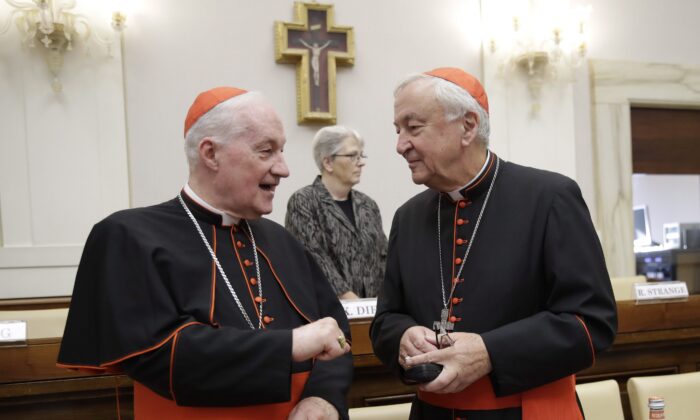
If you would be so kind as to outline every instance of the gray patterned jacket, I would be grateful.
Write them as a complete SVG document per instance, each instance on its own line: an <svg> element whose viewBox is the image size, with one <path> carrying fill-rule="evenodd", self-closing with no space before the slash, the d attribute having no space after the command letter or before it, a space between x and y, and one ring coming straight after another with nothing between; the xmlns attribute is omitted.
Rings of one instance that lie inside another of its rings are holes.
<svg viewBox="0 0 700 420"><path fill-rule="evenodd" d="M351 291L362 297L375 297L383 279L386 259L387 239L382 227L381 217L377 204L368 196L353 189L351 195L356 226L354 226L336 203L318 176L312 184L295 192L288 201L285 223L286 228L299 239L309 252L313 255L338 295Z"/></svg>

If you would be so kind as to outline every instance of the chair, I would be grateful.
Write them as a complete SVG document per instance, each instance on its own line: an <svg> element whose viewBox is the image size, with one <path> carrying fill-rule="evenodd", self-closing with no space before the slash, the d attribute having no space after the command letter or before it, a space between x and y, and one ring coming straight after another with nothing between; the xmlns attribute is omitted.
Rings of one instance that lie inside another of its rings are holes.
<svg viewBox="0 0 700 420"><path fill-rule="evenodd" d="M595 420L624 420L623 410L620 395L619 384L614 380L603 380L605 381L594 382L576 385L576 391L579 397L584 413L586 419Z"/></svg>
<svg viewBox="0 0 700 420"><path fill-rule="evenodd" d="M648 398L652 396L664 397L665 403L665 412L666 418L676 420L697 420L700 412L700 372L640 377L633 377L628 380L627 386L633 418L637 420L648 419Z"/></svg>
<svg viewBox="0 0 700 420"><path fill-rule="evenodd" d="M646 276L642 275L637 276L623 277L615 277L611 278L611 282L615 299L616 301L629 300L634 300L635 296L633 291L633 287L634 283L643 283L647 281Z"/></svg>
<svg viewBox="0 0 700 420"><path fill-rule="evenodd" d="M404 403L400 404L396 404L379 406L352 408L349 411L349 416L350 420L405 420L409 418L411 403Z"/></svg>

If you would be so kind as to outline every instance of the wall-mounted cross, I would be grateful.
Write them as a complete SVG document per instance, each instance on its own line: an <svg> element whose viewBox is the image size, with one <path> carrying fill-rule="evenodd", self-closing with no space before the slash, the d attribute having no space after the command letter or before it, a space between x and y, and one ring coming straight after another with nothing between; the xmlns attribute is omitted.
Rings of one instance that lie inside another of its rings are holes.
<svg viewBox="0 0 700 420"><path fill-rule="evenodd" d="M334 124L337 118L336 109L336 65L353 65L355 53L354 33L352 27L334 25L333 5L295 2L294 6L296 22L275 22L275 58L278 63L296 63L297 115L298 122L322 122Z"/></svg>

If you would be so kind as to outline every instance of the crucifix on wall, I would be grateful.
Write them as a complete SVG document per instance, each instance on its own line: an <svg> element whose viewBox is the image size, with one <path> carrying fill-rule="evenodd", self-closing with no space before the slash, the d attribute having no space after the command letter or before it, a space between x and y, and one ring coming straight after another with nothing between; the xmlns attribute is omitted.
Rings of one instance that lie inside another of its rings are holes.
<svg viewBox="0 0 700 420"><path fill-rule="evenodd" d="M336 65L353 65L355 53L354 34L352 26L334 26L333 5L295 2L294 6L296 22L275 22L275 58L278 63L296 63L297 113L297 122L323 122L332 124L336 122Z"/></svg>

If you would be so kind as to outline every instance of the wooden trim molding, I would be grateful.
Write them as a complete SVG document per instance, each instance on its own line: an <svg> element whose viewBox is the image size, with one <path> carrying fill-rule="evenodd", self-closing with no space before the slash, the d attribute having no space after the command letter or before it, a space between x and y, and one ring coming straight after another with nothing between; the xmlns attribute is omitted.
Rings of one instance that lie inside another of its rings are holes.
<svg viewBox="0 0 700 420"><path fill-rule="evenodd" d="M14 419L70 418L75 419L114 418L116 414L117 394L122 419L131 418L133 404L132 381L124 375L98 374L83 373L56 367L56 359L60 345L60 338L30 340L26 346L0 347L0 413ZM700 295L691 295L687 301L681 302L637 305L632 301L618 301L619 329L612 349L597 355L595 365L577 374L577 382L581 383L609 379L616 379L620 386L626 418L631 419L625 381L632 376L672 374L700 371ZM348 398L349 407L358 407L409 401L416 391L415 387L405 385L387 371L374 354L369 336L370 319L351 320L355 374Z"/></svg>
<svg viewBox="0 0 700 420"><path fill-rule="evenodd" d="M69 296L64 297L33 298L21 299L0 299L0 311L21 310L59 309L70 307L71 297Z"/></svg>
<svg viewBox="0 0 700 420"><path fill-rule="evenodd" d="M630 276L636 274L633 247L632 192L632 172L631 107L649 107L700 108L700 67L666 64L600 60L591 60L593 131L593 148L594 178L597 210L595 224L600 230L602 244L610 275L614 277Z"/></svg>

